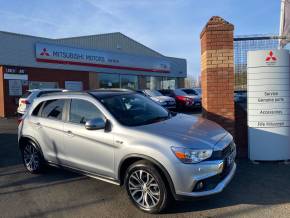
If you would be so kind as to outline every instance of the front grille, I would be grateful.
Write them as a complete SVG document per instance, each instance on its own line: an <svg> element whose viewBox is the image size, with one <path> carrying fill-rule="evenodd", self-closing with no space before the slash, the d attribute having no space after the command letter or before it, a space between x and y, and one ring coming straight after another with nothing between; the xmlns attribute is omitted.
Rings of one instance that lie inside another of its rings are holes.
<svg viewBox="0 0 290 218"><path fill-rule="evenodd" d="M211 158L208 160L223 160L234 151L235 147L235 145L233 141L231 143L222 150L213 151Z"/></svg>
<svg viewBox="0 0 290 218"><path fill-rule="evenodd" d="M235 144L232 140L232 142L222 150L214 151L210 159L208 160L223 160L223 169L221 173L219 174L203 180L198 181L197 184L201 182L203 183L203 188L199 189L198 186L194 187L193 191L195 192L206 191L213 189L228 175L231 170L233 166L233 163L229 164L227 160L227 157L235 151Z"/></svg>

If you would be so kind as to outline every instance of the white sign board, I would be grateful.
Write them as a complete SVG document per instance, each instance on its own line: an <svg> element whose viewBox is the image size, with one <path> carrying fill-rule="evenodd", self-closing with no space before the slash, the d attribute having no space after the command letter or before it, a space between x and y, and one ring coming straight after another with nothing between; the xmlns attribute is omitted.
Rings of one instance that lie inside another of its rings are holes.
<svg viewBox="0 0 290 218"><path fill-rule="evenodd" d="M20 80L9 80L9 96L21 96L22 94L22 81Z"/></svg>
<svg viewBox="0 0 290 218"><path fill-rule="evenodd" d="M76 48L51 44L43 43L36 43L36 61L54 64L62 64L75 65L86 66L115 69L139 71L154 72L169 73L170 69L170 65L169 61L163 58L155 57L142 56L132 55L122 53L103 51L99 50L87 49Z"/></svg>
<svg viewBox="0 0 290 218"><path fill-rule="evenodd" d="M83 83L80 81L65 81L65 89L72 91L82 91L83 89Z"/></svg>
<svg viewBox="0 0 290 218"><path fill-rule="evenodd" d="M260 51L248 51L247 75L248 97L248 123L249 145L249 156L251 160L285 160L290 159L290 95L289 50L264 50Z"/></svg>
<svg viewBox="0 0 290 218"><path fill-rule="evenodd" d="M4 75L4 79L9 80L28 80L28 75L26 74L15 74L5 73Z"/></svg>

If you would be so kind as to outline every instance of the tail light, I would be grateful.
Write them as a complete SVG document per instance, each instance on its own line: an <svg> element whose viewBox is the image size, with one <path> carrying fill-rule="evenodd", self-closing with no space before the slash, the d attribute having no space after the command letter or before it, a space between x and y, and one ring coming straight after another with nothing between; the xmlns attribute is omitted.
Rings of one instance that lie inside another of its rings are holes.
<svg viewBox="0 0 290 218"><path fill-rule="evenodd" d="M186 101L187 98L184 96L176 96L176 99L182 101Z"/></svg>
<svg viewBox="0 0 290 218"><path fill-rule="evenodd" d="M17 120L17 124L20 125L21 124L23 120L23 116L19 117Z"/></svg>
<svg viewBox="0 0 290 218"><path fill-rule="evenodd" d="M25 104L29 104L31 103L27 100L21 100L21 102L19 103Z"/></svg>

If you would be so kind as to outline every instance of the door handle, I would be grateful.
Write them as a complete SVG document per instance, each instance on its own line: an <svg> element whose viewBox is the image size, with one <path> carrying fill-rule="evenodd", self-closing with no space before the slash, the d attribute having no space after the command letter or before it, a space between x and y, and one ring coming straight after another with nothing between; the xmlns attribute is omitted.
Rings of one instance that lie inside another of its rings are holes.
<svg viewBox="0 0 290 218"><path fill-rule="evenodd" d="M37 128L41 128L41 123L40 122L36 122L34 123L33 121L33 123Z"/></svg>
<svg viewBox="0 0 290 218"><path fill-rule="evenodd" d="M72 133L73 132L69 130L67 131L66 132L67 135L72 137L73 136L75 135Z"/></svg>

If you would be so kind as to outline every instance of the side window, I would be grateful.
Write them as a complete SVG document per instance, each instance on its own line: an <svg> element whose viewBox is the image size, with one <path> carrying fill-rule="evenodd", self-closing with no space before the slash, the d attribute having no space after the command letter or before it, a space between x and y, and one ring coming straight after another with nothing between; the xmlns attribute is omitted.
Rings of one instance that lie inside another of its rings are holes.
<svg viewBox="0 0 290 218"><path fill-rule="evenodd" d="M103 118L103 115L95 105L87 101L78 99L72 99L71 102L70 106L69 121L73 123L81 124L85 124L86 121L96 118Z"/></svg>
<svg viewBox="0 0 290 218"><path fill-rule="evenodd" d="M42 102L38 104L34 109L32 113L32 116L40 116L40 110L43 104L43 102Z"/></svg>
<svg viewBox="0 0 290 218"><path fill-rule="evenodd" d="M55 119L60 120L62 119L62 114L64 106L64 104L65 100L61 99L57 99L53 100L50 100L45 102L42 111L41 116L47 118Z"/></svg>

